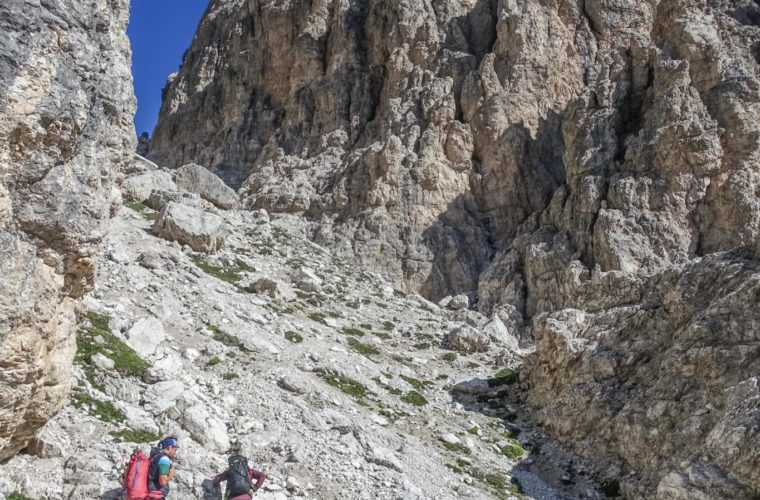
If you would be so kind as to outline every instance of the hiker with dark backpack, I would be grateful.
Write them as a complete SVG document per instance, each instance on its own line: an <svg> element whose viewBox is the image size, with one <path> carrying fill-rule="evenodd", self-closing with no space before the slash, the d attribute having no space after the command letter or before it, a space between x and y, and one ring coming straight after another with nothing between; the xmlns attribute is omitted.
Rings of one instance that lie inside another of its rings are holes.
<svg viewBox="0 0 760 500"><path fill-rule="evenodd" d="M249 467L247 459L241 455L232 455L228 461L228 469L224 472L216 476L213 481L213 486L218 487L222 481L227 481L226 493L224 498L230 500L252 500L253 495L260 489L266 479L266 475L264 473Z"/></svg>

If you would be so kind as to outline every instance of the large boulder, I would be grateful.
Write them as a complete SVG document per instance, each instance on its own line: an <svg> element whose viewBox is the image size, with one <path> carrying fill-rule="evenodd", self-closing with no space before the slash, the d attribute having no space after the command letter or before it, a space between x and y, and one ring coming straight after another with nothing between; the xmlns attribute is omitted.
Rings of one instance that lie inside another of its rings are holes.
<svg viewBox="0 0 760 500"><path fill-rule="evenodd" d="M225 209L229 209L233 208L238 204L238 198L236 192L228 186L217 176L202 166L192 163L178 168L174 173L174 181L178 187L192 193L196 193L206 200L220 208Z"/></svg>
<svg viewBox="0 0 760 500"><path fill-rule="evenodd" d="M227 228L222 218L216 215L199 209L170 201L159 214L153 226L152 230L155 235L171 241L175 241L189 246L197 252L214 253L222 248L227 234Z"/></svg>
<svg viewBox="0 0 760 500"><path fill-rule="evenodd" d="M176 191L177 187L172 179L171 173L160 170L147 170L129 175L125 178L122 184L122 194L126 199L139 202L146 202L154 190L165 191Z"/></svg>
<svg viewBox="0 0 760 500"><path fill-rule="evenodd" d="M103 8L93 8L93 2L82 0L33 1L3 0L0 4L0 174L0 362L0 462L24 448L44 424L62 408L68 396L80 300L93 286L96 248L105 230L104 224L118 205L117 174L130 164L136 141L132 122L135 106L132 84L129 43L125 31L129 16L129 0L112 0Z"/></svg>
<svg viewBox="0 0 760 500"><path fill-rule="evenodd" d="M462 325L453 329L446 337L444 341L445 347L449 349L468 353L481 352L487 352L491 344L491 340L487 334L483 333L468 325Z"/></svg>
<svg viewBox="0 0 760 500"><path fill-rule="evenodd" d="M141 357L146 358L154 354L157 348L166 338L166 334L162 322L154 317L145 317L137 320L130 329L126 332L127 342Z"/></svg>
<svg viewBox="0 0 760 500"><path fill-rule="evenodd" d="M221 454L226 452L230 447L230 441L226 426L224 423L210 413L204 404L197 404L188 408L183 412L182 419L182 425L184 429L188 431L193 438L206 448Z"/></svg>

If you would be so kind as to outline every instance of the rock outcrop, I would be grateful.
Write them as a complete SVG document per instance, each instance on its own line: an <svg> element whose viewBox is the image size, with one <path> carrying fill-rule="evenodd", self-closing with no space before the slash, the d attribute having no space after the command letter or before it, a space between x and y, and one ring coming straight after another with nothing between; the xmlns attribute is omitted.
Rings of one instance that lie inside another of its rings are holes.
<svg viewBox="0 0 760 500"><path fill-rule="evenodd" d="M758 343L753 293L760 234L760 54L760 6L747 0L704 0L536 2L526 0L282 2L214 0L178 73L170 80L149 156L172 168L192 161L206 165L239 190L246 207L301 214L309 221L313 238L434 299L468 292L483 313L496 313L507 330L537 342L521 379L540 419L553 433L609 468L628 497L740 497L760 494L757 453L747 443L757 443L759 400L746 396L757 384ZM657 400L643 400L648 390Z"/></svg>
<svg viewBox="0 0 760 500"><path fill-rule="evenodd" d="M114 189L115 174L129 163L136 144L132 122L135 107L130 70L130 52L125 30L128 19L128 1L94 2L63 0L52 2L10 0L0 3L0 270L0 395L0 462L26 446L48 419L61 410L68 394L79 299L91 288L94 274L96 244L103 234L102 222L109 217L119 194Z"/></svg>

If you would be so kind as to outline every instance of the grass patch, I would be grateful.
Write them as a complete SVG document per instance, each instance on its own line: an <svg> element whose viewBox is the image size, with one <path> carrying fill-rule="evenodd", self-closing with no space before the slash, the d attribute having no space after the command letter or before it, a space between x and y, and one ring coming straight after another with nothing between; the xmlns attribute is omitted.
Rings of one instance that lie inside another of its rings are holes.
<svg viewBox="0 0 760 500"><path fill-rule="evenodd" d="M447 374L439 374L436 378L436 380L444 380L449 378L449 375Z"/></svg>
<svg viewBox="0 0 760 500"><path fill-rule="evenodd" d="M372 325L367 323L363 323L359 325L359 327L367 331L371 331L372 329Z"/></svg>
<svg viewBox="0 0 760 500"><path fill-rule="evenodd" d="M392 336L386 332L372 332L373 335L377 337L382 339L387 340L392 338Z"/></svg>
<svg viewBox="0 0 760 500"><path fill-rule="evenodd" d="M28 497L17 491L14 491L6 497L7 499L8 500L34 500L29 497Z"/></svg>
<svg viewBox="0 0 760 500"><path fill-rule="evenodd" d="M494 375L494 379L497 381L497 385L512 385L518 381L518 374L512 370L508 368L504 368L498 372Z"/></svg>
<svg viewBox="0 0 760 500"><path fill-rule="evenodd" d="M524 453L524 449L519 442L514 440L510 440L506 445L501 448L501 454L513 460L521 458Z"/></svg>
<svg viewBox="0 0 760 500"><path fill-rule="evenodd" d="M324 371L322 372L318 372L318 376L324 380L329 385L338 389L348 395L351 396L360 401L372 393L361 383L352 379L330 371Z"/></svg>
<svg viewBox="0 0 760 500"><path fill-rule="evenodd" d="M470 369L479 368L480 366L481 365L475 362L470 362L465 366Z"/></svg>
<svg viewBox="0 0 760 500"><path fill-rule="evenodd" d="M218 365L221 361L221 360L218 356L214 356L207 362L207 366L214 366Z"/></svg>
<svg viewBox="0 0 760 500"><path fill-rule="evenodd" d="M452 464L448 464L448 463L444 465L455 473L458 474L462 474L465 472L459 466Z"/></svg>
<svg viewBox="0 0 760 500"><path fill-rule="evenodd" d="M82 392L77 391L72 393L71 398L71 405L78 409L84 409L91 415L96 417L103 422L113 423L117 424L122 423L126 420L126 416L111 403L97 400Z"/></svg>
<svg viewBox="0 0 760 500"><path fill-rule="evenodd" d="M478 435L479 431L479 427L475 426L472 427L467 430L467 431L469 434Z"/></svg>
<svg viewBox="0 0 760 500"><path fill-rule="evenodd" d="M228 283L237 284L242 278L239 273L232 269L227 269L210 264L202 257L198 255L194 255L190 257L194 264L206 273Z"/></svg>
<svg viewBox="0 0 760 500"><path fill-rule="evenodd" d="M218 342L219 342L228 347L232 348L236 348L240 349L241 342L238 338L234 336L224 332L216 326L212 325L207 325L207 329L209 329L213 334L213 339Z"/></svg>
<svg viewBox="0 0 760 500"><path fill-rule="evenodd" d="M399 290L395 290L395 288L393 293L395 297L400 298L406 298L407 296L407 294Z"/></svg>
<svg viewBox="0 0 760 500"><path fill-rule="evenodd" d="M348 327L343 327L340 332L346 335L358 337L362 337L366 334L365 333L364 331L356 328Z"/></svg>
<svg viewBox="0 0 760 500"><path fill-rule="evenodd" d="M323 323L327 316L323 313L315 312L316 313L312 313L307 317L313 321L319 323Z"/></svg>
<svg viewBox="0 0 760 500"><path fill-rule="evenodd" d="M457 453L461 453L467 455L471 455L471 450L465 444L461 443L453 444L445 441L441 441L442 445L448 450Z"/></svg>
<svg viewBox="0 0 760 500"><path fill-rule="evenodd" d="M406 376L402 374L403 375L399 375L400 378L410 384L415 390L420 391L424 390L433 385L433 383L428 381L416 379L411 377Z"/></svg>
<svg viewBox="0 0 760 500"><path fill-rule="evenodd" d="M404 393L400 390L385 383L378 377L371 379L375 382L389 393L393 395L399 396L403 394Z"/></svg>
<svg viewBox="0 0 760 500"><path fill-rule="evenodd" d="M125 206L138 213L142 213L149 209L147 206L140 202L132 201L124 203Z"/></svg>
<svg viewBox="0 0 760 500"><path fill-rule="evenodd" d="M152 433L144 430L124 429L125 430L114 431L110 433L116 442L141 443L150 443L159 441L161 439L161 435Z"/></svg>
<svg viewBox="0 0 760 500"><path fill-rule="evenodd" d="M232 372L228 372L223 375L223 379L227 381L232 380L239 378L239 375L236 373Z"/></svg>
<svg viewBox="0 0 760 500"><path fill-rule="evenodd" d="M418 350L425 350L430 348L432 344L425 342L421 343L418 343L413 345L414 348Z"/></svg>
<svg viewBox="0 0 760 500"><path fill-rule="evenodd" d="M448 352L442 356L441 357L442 360L450 362L456 361L457 357L457 353L453 352Z"/></svg>
<svg viewBox="0 0 760 500"><path fill-rule="evenodd" d="M296 332L292 331L288 331L284 334L286 339L293 343L297 344L303 342L303 336Z"/></svg>
<svg viewBox="0 0 760 500"><path fill-rule="evenodd" d="M391 321L387 321L386 319L383 324L383 329L388 332L393 331L396 325Z"/></svg>
<svg viewBox="0 0 760 500"><path fill-rule="evenodd" d="M508 486L508 485L502 474L494 473L488 473L475 468L468 469L468 472L471 476L478 480L487 484L502 493Z"/></svg>
<svg viewBox="0 0 760 500"><path fill-rule="evenodd" d="M103 387L95 381L95 372L96 368L92 363L92 357L96 354L101 354L113 361L115 370L122 375L140 377L151 366L145 361L128 345L113 334L108 326L110 317L92 312L86 314L90 326L82 326L77 333L77 351L74 359L82 367L86 377L94 387L102 391Z"/></svg>
<svg viewBox="0 0 760 500"><path fill-rule="evenodd" d="M155 221L157 218L157 213L155 212L147 212L143 214L144 219L148 221Z"/></svg>
<svg viewBox="0 0 760 500"><path fill-rule="evenodd" d="M375 355L379 355L380 351L368 344L360 342L360 341L353 337L348 338L348 343L351 348L358 353L370 359L372 359L371 357Z"/></svg>
<svg viewBox="0 0 760 500"><path fill-rule="evenodd" d="M428 404L428 400L426 398L416 391L410 391L400 398L401 400L407 403L411 404L415 406L424 406Z"/></svg>

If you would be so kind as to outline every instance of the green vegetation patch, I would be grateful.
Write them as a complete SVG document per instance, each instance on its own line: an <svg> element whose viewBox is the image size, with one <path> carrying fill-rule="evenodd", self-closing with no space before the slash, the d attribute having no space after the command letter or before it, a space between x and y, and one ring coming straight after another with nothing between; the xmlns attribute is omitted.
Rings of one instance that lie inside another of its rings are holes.
<svg viewBox="0 0 760 500"><path fill-rule="evenodd" d="M126 416L111 403L98 400L80 391L76 391L71 394L71 405L78 409L84 409L91 415L96 417L100 420L104 422L119 424L126 420Z"/></svg>
<svg viewBox="0 0 760 500"><path fill-rule="evenodd" d="M149 209L147 206L140 202L132 201L124 203L124 207L125 206L136 212L141 214Z"/></svg>
<svg viewBox="0 0 760 500"><path fill-rule="evenodd" d="M207 325L207 329L213 333L213 339L218 342L219 342L228 347L243 350L241 347L241 341L236 337L223 331L218 327L214 325Z"/></svg>
<svg viewBox="0 0 760 500"><path fill-rule="evenodd" d="M475 468L468 469L468 472L471 476L478 480L487 484L500 492L504 491L508 486L503 474L485 472Z"/></svg>
<svg viewBox="0 0 760 500"><path fill-rule="evenodd" d="M442 445L448 450L456 453L460 453L468 455L471 454L471 450L465 444L459 443L453 444L445 441L441 441Z"/></svg>
<svg viewBox="0 0 760 500"><path fill-rule="evenodd" d="M207 366L213 366L218 365L221 361L221 360L218 356L214 356L207 362Z"/></svg>
<svg viewBox="0 0 760 500"><path fill-rule="evenodd" d="M95 382L94 376L96 368L92 363L92 357L97 354L101 354L114 362L114 369L119 373L125 376L141 377L151 365L144 360L130 347L124 342L113 334L108 326L110 317L92 312L88 312L86 316L89 322L89 326L82 326L77 333L77 351L74 359L82 368L86 377L94 387L102 391L102 385Z"/></svg>
<svg viewBox="0 0 760 500"><path fill-rule="evenodd" d="M381 352L374 347L368 344L360 342L360 341L353 337L348 338L348 343L351 348L358 353L370 359L372 356L381 354L379 353Z"/></svg>
<svg viewBox="0 0 760 500"><path fill-rule="evenodd" d="M389 393L393 395L399 396L403 394L402 391L383 382L379 377L372 378L372 380ZM383 375L388 379L387 374Z"/></svg>
<svg viewBox="0 0 760 500"><path fill-rule="evenodd" d="M428 400L418 392L413 390L408 392L403 396L402 395L401 400L407 403L411 404L415 406L424 406L428 404Z"/></svg>
<svg viewBox="0 0 760 500"><path fill-rule="evenodd" d="M418 391L424 390L434 385L432 382L421 380L406 376L402 374L403 375L399 375L400 378L408 383Z"/></svg>
<svg viewBox="0 0 760 500"><path fill-rule="evenodd" d="M383 329L386 331L392 331L395 327L396 325L391 321L387 321L386 319L383 324Z"/></svg>
<svg viewBox="0 0 760 500"><path fill-rule="evenodd" d="M293 343L302 343L304 339L303 340L303 336L298 333L294 331L288 331L284 334L286 339Z"/></svg>
<svg viewBox="0 0 760 500"><path fill-rule="evenodd" d="M452 362L456 360L457 358L457 354L453 352L449 352L444 354L440 358L445 361Z"/></svg>
<svg viewBox="0 0 760 500"><path fill-rule="evenodd" d="M307 317L313 321L319 323L323 323L327 316L323 313L317 312L313 313L312 313Z"/></svg>
<svg viewBox="0 0 760 500"><path fill-rule="evenodd" d="M161 439L161 435L152 433L144 430L124 429L125 430L113 431L110 434L116 442L141 443L150 443L155 442Z"/></svg>
<svg viewBox="0 0 760 500"><path fill-rule="evenodd" d="M232 380L239 378L239 376L237 373L233 372L228 372L223 375L223 379L227 381Z"/></svg>
<svg viewBox="0 0 760 500"><path fill-rule="evenodd" d="M358 337L363 337L366 333L362 330L357 328L349 327L343 327L340 331L344 334L346 335Z"/></svg>
<svg viewBox="0 0 760 500"><path fill-rule="evenodd" d="M372 393L361 383L352 379L330 371L318 372L318 376L324 380L327 384L332 386L360 401Z"/></svg>
<svg viewBox="0 0 760 500"><path fill-rule="evenodd" d="M501 453L505 456L513 460L517 460L521 458L524 453L524 449L518 441L514 440L509 440L509 442L501 448Z"/></svg>
<svg viewBox="0 0 760 500"><path fill-rule="evenodd" d="M495 374L494 377L497 383L496 385L512 385L518 381L518 374L512 370L508 368L504 368Z"/></svg>
<svg viewBox="0 0 760 500"><path fill-rule="evenodd" d="M32 498L28 497L17 491L14 491L6 497L7 499L8 500L33 500Z"/></svg>
<svg viewBox="0 0 760 500"><path fill-rule="evenodd" d="M418 350L426 350L430 348L432 344L425 342L421 343L418 343L413 345L414 348Z"/></svg>
<svg viewBox="0 0 760 500"><path fill-rule="evenodd" d="M232 284L236 284L241 281L242 277L239 273L242 271L237 265L230 268L223 268L209 263L200 255L194 255L190 257L194 264L206 273L221 280Z"/></svg>

